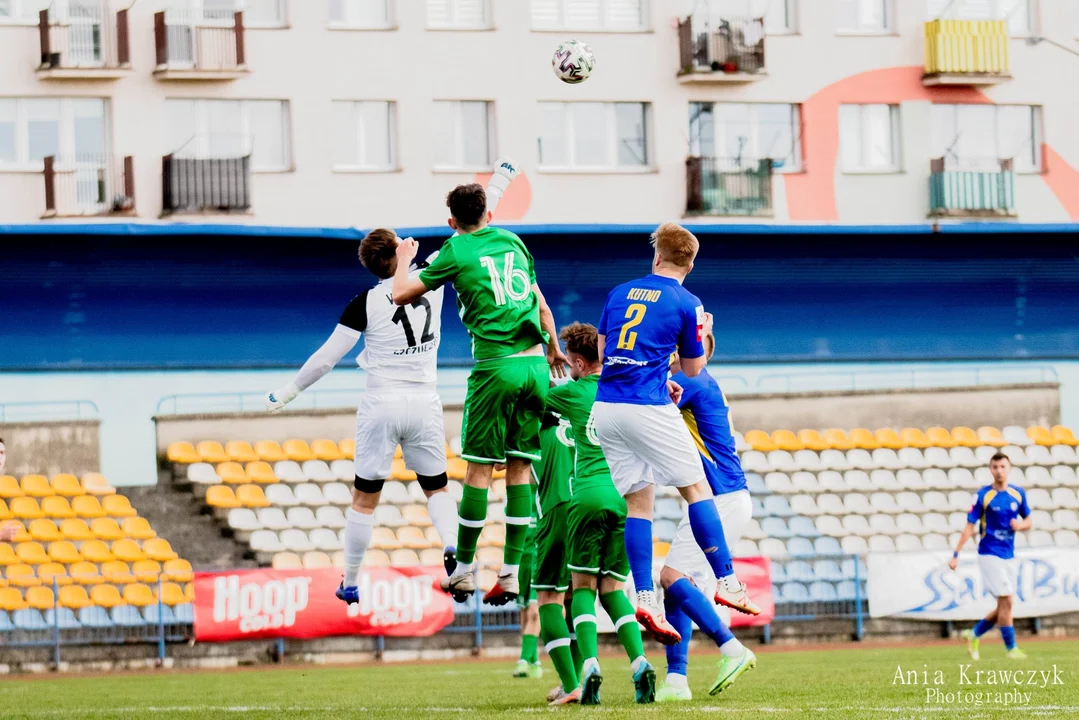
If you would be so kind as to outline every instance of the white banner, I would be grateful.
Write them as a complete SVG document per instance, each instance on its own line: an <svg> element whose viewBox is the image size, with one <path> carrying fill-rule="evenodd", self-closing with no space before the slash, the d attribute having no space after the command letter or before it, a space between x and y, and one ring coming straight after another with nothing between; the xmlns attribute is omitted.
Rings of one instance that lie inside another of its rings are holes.
<svg viewBox="0 0 1079 720"><path fill-rule="evenodd" d="M868 557L868 591L870 616L875 617L893 616L930 620L972 620L982 618L996 606L995 598L985 592L976 554L963 554L956 572L948 568L951 552L870 553ZM1079 548L1046 547L1018 551L1015 559L1019 564L1018 589L1013 612L1015 617L1031 617L1079 611Z"/></svg>

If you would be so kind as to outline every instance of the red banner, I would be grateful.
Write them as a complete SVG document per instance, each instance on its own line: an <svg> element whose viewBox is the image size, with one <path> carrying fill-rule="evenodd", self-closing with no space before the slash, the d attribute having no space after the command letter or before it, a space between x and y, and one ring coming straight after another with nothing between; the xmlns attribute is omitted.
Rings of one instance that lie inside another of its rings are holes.
<svg viewBox="0 0 1079 720"><path fill-rule="evenodd" d="M280 571L269 569L243 570L215 573L195 572L195 637L197 641L216 642L268 638L312 638L342 635L431 636L453 621L452 599L437 587L437 580L446 574L442 568L411 567L407 568L377 568L361 571L358 582L360 598L359 604L347 606L335 597L334 592L340 583L341 571L336 569Z"/></svg>
<svg viewBox="0 0 1079 720"><path fill-rule="evenodd" d="M756 557L754 558L738 558L734 560L734 567L738 579L746 584L749 596L761 609L761 614L754 616L735 611L731 612L731 627L762 626L771 623L775 616L775 610L770 572L770 559L766 557Z"/></svg>

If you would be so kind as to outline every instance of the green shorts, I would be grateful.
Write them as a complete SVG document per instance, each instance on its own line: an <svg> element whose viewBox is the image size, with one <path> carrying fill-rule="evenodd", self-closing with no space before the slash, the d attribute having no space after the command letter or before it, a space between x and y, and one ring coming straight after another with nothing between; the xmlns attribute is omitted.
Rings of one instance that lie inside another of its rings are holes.
<svg viewBox="0 0 1079 720"><path fill-rule="evenodd" d="M550 371L545 356L520 356L516 357L482 360L475 365L468 378L462 425L462 458L467 461L485 464L504 463L508 457L517 457L537 461L541 459L539 433L550 381Z"/></svg>
<svg viewBox="0 0 1079 720"><path fill-rule="evenodd" d="M537 537L537 559L533 570L532 587L540 591L550 591L563 592L570 587L570 572L566 564L567 536L567 517L570 503L560 503L552 508L540 519Z"/></svg>
<svg viewBox="0 0 1079 720"><path fill-rule="evenodd" d="M519 573L520 591L517 598L518 607L523 608L536 601L536 591L532 583L536 557L536 540L538 529L538 522L534 518L528 527Z"/></svg>
<svg viewBox="0 0 1079 720"><path fill-rule="evenodd" d="M570 571L594 575L609 575L623 581L627 580L630 570L624 539L626 516L626 504L612 484L609 488L593 488L581 493L575 493L569 504L567 565Z"/></svg>

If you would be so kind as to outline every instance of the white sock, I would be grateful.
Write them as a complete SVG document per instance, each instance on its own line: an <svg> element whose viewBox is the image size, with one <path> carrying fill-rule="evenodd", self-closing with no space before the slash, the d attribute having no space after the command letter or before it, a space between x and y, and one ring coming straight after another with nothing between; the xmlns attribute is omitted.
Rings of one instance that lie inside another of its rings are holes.
<svg viewBox="0 0 1079 720"><path fill-rule="evenodd" d="M448 492L436 492L428 498L428 509L433 524L438 532L443 544L444 548L457 546L457 534L459 522L457 504Z"/></svg>
<svg viewBox="0 0 1079 720"><path fill-rule="evenodd" d="M739 657L746 651L745 647L735 638L724 643L720 646L720 650L723 655L733 657Z"/></svg>
<svg viewBox="0 0 1079 720"><path fill-rule="evenodd" d="M518 574L519 570L519 565L503 564L499 574L501 576L506 576L512 574Z"/></svg>
<svg viewBox="0 0 1079 720"><path fill-rule="evenodd" d="M741 592L741 583L733 573L720 579L720 581L729 593L737 593Z"/></svg>
<svg viewBox="0 0 1079 720"><path fill-rule="evenodd" d="M594 657L584 659L582 667L582 671L587 671L590 667L594 666L599 669L598 659Z"/></svg>
<svg viewBox="0 0 1079 720"><path fill-rule="evenodd" d="M646 658L642 655L634 659L631 663L631 668L632 672L636 673L639 669L641 663L646 661Z"/></svg>
<svg viewBox="0 0 1079 720"><path fill-rule="evenodd" d="M367 514L361 513L350 507L346 512L347 523L346 527L344 548L345 556L345 570L343 584L347 587L356 586L359 571L366 551L370 544L372 538L374 522L373 514Z"/></svg>
<svg viewBox="0 0 1079 720"><path fill-rule="evenodd" d="M666 684L673 687L681 689L688 688L688 681L685 675L674 673L668 673L666 677Z"/></svg>

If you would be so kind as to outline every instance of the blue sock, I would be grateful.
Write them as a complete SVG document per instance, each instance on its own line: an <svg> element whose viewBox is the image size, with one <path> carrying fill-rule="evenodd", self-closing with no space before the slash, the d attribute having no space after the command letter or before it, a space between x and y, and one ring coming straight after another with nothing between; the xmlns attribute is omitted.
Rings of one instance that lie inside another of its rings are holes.
<svg viewBox="0 0 1079 720"><path fill-rule="evenodd" d="M1000 626L1000 632L1007 650L1013 650L1016 646L1014 626Z"/></svg>
<svg viewBox="0 0 1079 720"><path fill-rule="evenodd" d="M624 539L636 591L654 591L652 561L652 521L642 518L628 517L625 524Z"/></svg>
<svg viewBox="0 0 1079 720"><path fill-rule="evenodd" d="M668 590L664 600L666 620L680 633L682 639L679 643L665 646L667 662L667 672L687 676L689 646L692 632L692 621L682 610L681 603L674 598Z"/></svg>
<svg viewBox="0 0 1079 720"><path fill-rule="evenodd" d="M995 624L984 618L977 623L973 629L974 634L976 637L980 637L990 631Z"/></svg>
<svg viewBox="0 0 1079 720"><path fill-rule="evenodd" d="M732 557L725 538L720 517L714 501L710 498L688 505L688 515L694 539L702 549L717 579L734 574Z"/></svg>
<svg viewBox="0 0 1079 720"><path fill-rule="evenodd" d="M718 647L735 637L726 625L722 623L717 614L713 603L687 578L681 578L670 586L667 590L667 596L681 607L681 609L699 628L713 639Z"/></svg>

